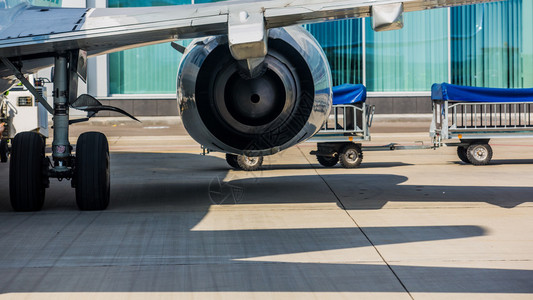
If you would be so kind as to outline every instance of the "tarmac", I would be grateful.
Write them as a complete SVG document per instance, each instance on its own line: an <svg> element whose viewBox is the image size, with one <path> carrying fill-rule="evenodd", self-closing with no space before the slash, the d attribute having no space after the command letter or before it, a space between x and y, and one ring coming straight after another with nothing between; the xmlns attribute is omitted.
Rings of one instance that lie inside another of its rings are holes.
<svg viewBox="0 0 533 300"><path fill-rule="evenodd" d="M522 139L491 140L495 154L489 166L471 166L458 161L454 148L446 147L435 150L415 150L366 152L361 166L357 169L323 168L309 152L317 145L304 143L265 159L263 169L255 172L236 171L229 168L220 152L202 156L200 147L185 132L178 119L147 119L137 125L121 119L111 119L71 126L72 143L82 131L101 130L108 136L111 150L111 204L106 211L81 212L76 209L74 192L69 182L52 180L42 212L14 213L9 205L8 164L0 164L0 299L367 299L533 299L533 140ZM423 119L413 121L374 120L371 146L397 142L408 146L418 140L429 144L428 121Z"/></svg>

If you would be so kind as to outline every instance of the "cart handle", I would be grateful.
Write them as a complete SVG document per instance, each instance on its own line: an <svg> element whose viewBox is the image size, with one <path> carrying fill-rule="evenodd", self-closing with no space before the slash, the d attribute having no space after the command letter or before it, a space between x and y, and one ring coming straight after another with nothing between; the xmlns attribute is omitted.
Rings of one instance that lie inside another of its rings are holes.
<svg viewBox="0 0 533 300"><path fill-rule="evenodd" d="M373 118L375 110L375 105L371 105L367 106L367 126L370 128L372 126Z"/></svg>

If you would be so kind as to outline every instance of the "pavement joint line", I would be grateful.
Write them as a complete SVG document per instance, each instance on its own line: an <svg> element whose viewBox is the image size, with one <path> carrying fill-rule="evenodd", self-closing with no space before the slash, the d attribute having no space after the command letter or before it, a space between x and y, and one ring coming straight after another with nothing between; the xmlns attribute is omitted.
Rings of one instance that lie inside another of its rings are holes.
<svg viewBox="0 0 533 300"><path fill-rule="evenodd" d="M414 300L414 298L410 292L389 263L387 261L369 237L359 225L356 220L352 217L339 197L327 182L318 172L315 167L311 163L308 158L297 145L296 147L307 161L313 169L314 171L321 179L323 181L339 203L344 211L347 215L357 227L367 240L372 246L376 252L380 257L383 263L385 263L388 268L392 273L398 281L402 287L409 296L410 298Z"/></svg>

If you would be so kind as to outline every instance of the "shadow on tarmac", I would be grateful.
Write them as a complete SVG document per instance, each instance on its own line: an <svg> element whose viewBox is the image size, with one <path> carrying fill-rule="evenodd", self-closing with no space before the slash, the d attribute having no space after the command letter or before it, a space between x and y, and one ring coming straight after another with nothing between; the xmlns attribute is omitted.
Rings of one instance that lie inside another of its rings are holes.
<svg viewBox="0 0 533 300"><path fill-rule="evenodd" d="M533 164L533 159L496 159L490 161L489 165L518 165ZM456 164L463 165L468 165L468 164L457 160ZM482 167L484 166L479 166Z"/></svg>
<svg viewBox="0 0 533 300"><path fill-rule="evenodd" d="M510 207L530 201L531 188L494 187L412 186L401 184L407 181L405 176L391 175L347 174L263 177L261 173L228 172L226 162L219 158L187 154L113 153L112 158L112 201L108 210L101 212L80 212L76 210L73 195L68 182L52 183L43 212L31 213L11 213L6 189L6 168L0 168L2 187L0 202L0 293L35 292L123 292L230 291L381 292L401 292L405 291L388 267L380 262L350 263L334 263L280 262L276 257L258 262L259 257L322 251L372 247L363 232L377 245L422 242L476 237L486 235L485 230L479 226L357 227L241 230L195 230L213 205L288 203L313 203L336 202L338 197L347 209L379 209L389 201L427 201L486 202L502 207ZM391 265L410 292L447 293L533 293L533 271L513 269L434 267ZM324 182L334 191L334 196Z"/></svg>

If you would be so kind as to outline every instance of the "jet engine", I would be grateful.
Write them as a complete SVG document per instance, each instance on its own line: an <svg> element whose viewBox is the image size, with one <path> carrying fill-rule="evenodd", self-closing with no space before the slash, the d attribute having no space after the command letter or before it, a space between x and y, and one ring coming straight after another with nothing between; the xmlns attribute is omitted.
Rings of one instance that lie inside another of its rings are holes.
<svg viewBox="0 0 533 300"><path fill-rule="evenodd" d="M186 129L193 138L208 149L225 152L250 156L269 155L285 149L305 140L313 135L321 128L329 113L332 101L332 89L331 74L327 59L318 42L304 29L298 26L282 28L270 29L268 33L268 52L261 64L259 71L245 72L241 64L232 57L229 49L227 36L218 36L194 40L186 50L178 71L178 103L183 123Z"/></svg>

